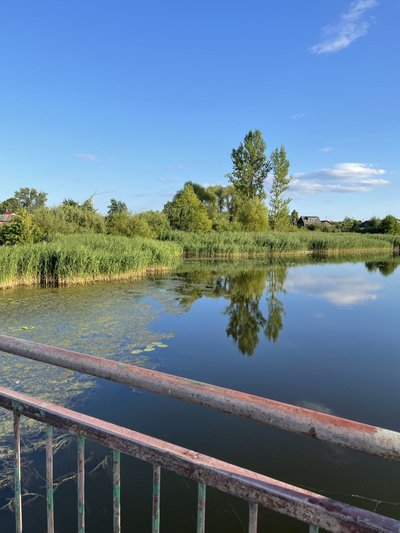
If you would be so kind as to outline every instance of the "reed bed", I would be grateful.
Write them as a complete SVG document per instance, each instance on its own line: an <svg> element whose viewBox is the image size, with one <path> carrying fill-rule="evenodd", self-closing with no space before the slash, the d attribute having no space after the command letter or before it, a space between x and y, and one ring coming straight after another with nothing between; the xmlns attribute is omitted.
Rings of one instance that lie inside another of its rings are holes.
<svg viewBox="0 0 400 533"><path fill-rule="evenodd" d="M230 258L239 257L248 258L284 254L300 254L329 255L343 252L372 251L377 250L389 252L398 249L400 242L399 237L387 235L329 234L312 232L260 233L227 232L223 233L193 233L174 231L167 234L164 241L160 241L138 237L132 238L97 234L56 236L48 242L41 243L0 247L0 289L25 285L57 286L90 283L95 281L120 280L143 276L150 273L163 271L177 265L181 258Z"/></svg>
<svg viewBox="0 0 400 533"><path fill-rule="evenodd" d="M46 285L55 286L84 283L89 283L100 280L123 279L144 275L150 272L161 271L176 264L182 254L181 245L171 242L160 242L147 239L92 234L88 235L66 235L53 238L50 242L27 245L4 246L0 247L0 289L22 285Z"/></svg>
<svg viewBox="0 0 400 533"><path fill-rule="evenodd" d="M209 233L193 233L174 231L167 234L166 239L180 245L186 257L255 257L259 255L301 253L338 253L342 251L374 250L392 251L396 241L392 236L376 236L346 233L325 233L304 231L294 232L247 233L241 232Z"/></svg>

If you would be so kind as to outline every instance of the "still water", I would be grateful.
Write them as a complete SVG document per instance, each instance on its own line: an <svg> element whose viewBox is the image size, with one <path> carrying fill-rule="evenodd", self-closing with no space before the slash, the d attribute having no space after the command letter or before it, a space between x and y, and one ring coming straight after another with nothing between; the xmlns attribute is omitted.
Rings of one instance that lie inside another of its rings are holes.
<svg viewBox="0 0 400 533"><path fill-rule="evenodd" d="M0 293L1 333L69 348L247 392L400 431L400 360L398 347L400 283L399 260L384 256L353 260L343 259L339 262L298 260L231 262L190 262L168 275L127 283L114 283L56 289L19 289ZM399 465L195 406L11 356L0 354L0 385L33 394L78 410L338 499L400 519L400 469ZM40 427L27 422L24 426L24 524L27 532L41 533L45 530L44 463ZM104 533L112 530L110 452L96 445L87 445L87 532ZM151 524L151 467L131 458L122 457L122 525L124 531L149 532ZM165 533L185 533L196 530L196 484L163 471L161 494L161 530ZM76 444L59 436L60 448L55 457L56 492L55 497L56 530L61 533L76 531ZM207 496L207 532L246 532L248 508L245 503L210 489ZM6 506L13 493L9 482L11 419L1 412L0 454L2 478L0 485L0 532L14 530L12 511ZM259 531L308 531L304 524L262 510Z"/></svg>

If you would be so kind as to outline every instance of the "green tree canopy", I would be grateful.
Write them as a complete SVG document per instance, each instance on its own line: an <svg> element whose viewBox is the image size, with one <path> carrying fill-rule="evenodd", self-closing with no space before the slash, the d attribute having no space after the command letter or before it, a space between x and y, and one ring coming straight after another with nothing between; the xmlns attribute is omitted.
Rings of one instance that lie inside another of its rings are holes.
<svg viewBox="0 0 400 533"><path fill-rule="evenodd" d="M235 188L240 197L251 199L258 198L262 200L266 197L264 187L264 183L268 176L270 165L266 156L266 145L262 137L261 131L257 129L249 132L237 149L233 149L231 155L233 166L233 171L226 176Z"/></svg>
<svg viewBox="0 0 400 533"><path fill-rule="evenodd" d="M238 201L234 219L240 226L243 231L260 232L267 231L269 226L267 209L264 203L258 198L252 198L250 199L241 199Z"/></svg>
<svg viewBox="0 0 400 533"><path fill-rule="evenodd" d="M7 199L0 203L0 213L9 212L16 212L19 208L20 210L21 206L18 200L14 197Z"/></svg>
<svg viewBox="0 0 400 533"><path fill-rule="evenodd" d="M192 185L186 184L183 189L176 193L172 201L166 203L164 207L164 212L166 215L172 228L185 231L209 231L211 228L211 222L208 216L206 207L201 202L195 193Z"/></svg>
<svg viewBox="0 0 400 533"><path fill-rule="evenodd" d="M67 206L78 207L81 205L78 202L70 198L63 199L62 206Z"/></svg>
<svg viewBox="0 0 400 533"><path fill-rule="evenodd" d="M400 232L400 223L398 219L397 219L392 215L388 215L383 219L382 220L380 225L380 229L382 233L391 234L399 234Z"/></svg>
<svg viewBox="0 0 400 533"><path fill-rule="evenodd" d="M291 225L297 227L297 225L299 218L299 213L295 210L293 210L290 215Z"/></svg>
<svg viewBox="0 0 400 533"><path fill-rule="evenodd" d="M108 207L108 211L107 216L111 216L116 213L125 212L129 211L128 210L126 203L117 200L113 198L110 200L110 204Z"/></svg>
<svg viewBox="0 0 400 533"><path fill-rule="evenodd" d="M36 189L32 188L25 187L20 189L14 193L14 197L17 201L19 205L19 208L26 209L29 211L45 206L47 198L47 193L37 191Z"/></svg>
<svg viewBox="0 0 400 533"><path fill-rule="evenodd" d="M21 209L11 222L0 227L0 245L10 245L30 243L36 242L41 240L43 236L37 227L34 221L33 214L24 209Z"/></svg>
<svg viewBox="0 0 400 533"><path fill-rule="evenodd" d="M283 195L288 188L292 178L289 174L290 163L286 155L286 151L284 146L281 147L274 150L271 155L271 167L273 175L272 187L270 192L269 211L270 226L274 231L278 230L282 230L286 228L290 225L290 217L288 209L288 206L291 200L290 198L284 198Z"/></svg>

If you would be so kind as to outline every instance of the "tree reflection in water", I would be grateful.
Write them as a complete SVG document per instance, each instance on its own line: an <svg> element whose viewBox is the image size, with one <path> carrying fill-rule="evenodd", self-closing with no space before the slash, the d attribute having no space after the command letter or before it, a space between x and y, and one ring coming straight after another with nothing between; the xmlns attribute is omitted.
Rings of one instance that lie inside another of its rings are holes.
<svg viewBox="0 0 400 533"><path fill-rule="evenodd" d="M378 269L382 275L387 276L391 275L398 267L400 263L400 259L397 255L390 260L369 261L364 264L369 272L376 272Z"/></svg>
<svg viewBox="0 0 400 533"><path fill-rule="evenodd" d="M259 342L261 332L269 341L276 342L283 325L284 305L277 295L285 293L284 285L288 267L281 265L268 266L260 268L240 269L225 275L218 275L218 273L207 270L193 272L185 274L186 283L178 289L185 295L179 302L184 305L190 305L204 294L210 297L222 297L231 300L223 313L229 318L226 330L227 336L233 338L241 353L252 356ZM266 291L266 312L262 312L263 295Z"/></svg>

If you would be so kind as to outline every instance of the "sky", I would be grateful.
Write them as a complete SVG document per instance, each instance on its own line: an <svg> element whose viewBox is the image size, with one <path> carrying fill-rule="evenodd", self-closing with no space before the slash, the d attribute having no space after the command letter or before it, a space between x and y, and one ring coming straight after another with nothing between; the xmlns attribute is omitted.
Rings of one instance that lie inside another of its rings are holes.
<svg viewBox="0 0 400 533"><path fill-rule="evenodd" d="M111 197L125 201L131 211L160 209L188 179L205 185L228 184L226 176L232 169L231 154L249 130L261 129L269 153L284 144L291 163L290 209L296 209L300 215L316 215L324 219L339 220L347 216L362 219L391 213L400 218L400 63L400 0L206 0L191 2L180 0L133 2L129 0L1 0L0 15L0 200L11 196L19 187L31 187L48 193L48 205L56 205L66 197L81 201L93 195L95 207L105 214Z"/></svg>

